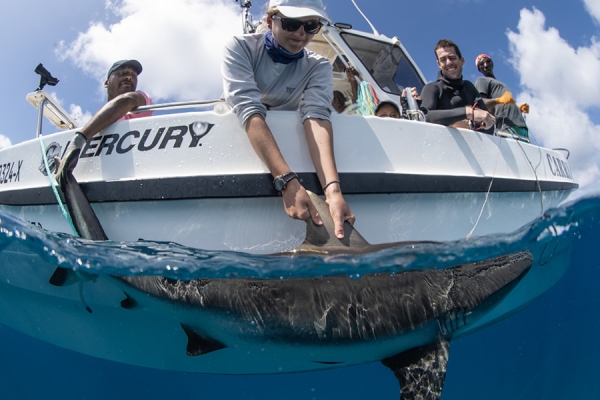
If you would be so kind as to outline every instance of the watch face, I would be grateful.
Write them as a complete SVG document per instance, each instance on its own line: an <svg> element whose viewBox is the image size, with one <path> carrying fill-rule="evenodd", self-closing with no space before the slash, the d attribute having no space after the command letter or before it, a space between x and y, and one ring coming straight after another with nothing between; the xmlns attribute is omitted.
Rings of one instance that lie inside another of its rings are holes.
<svg viewBox="0 0 600 400"><path fill-rule="evenodd" d="M280 177L274 180L274 184L277 191L282 191L285 185L285 184L284 180Z"/></svg>

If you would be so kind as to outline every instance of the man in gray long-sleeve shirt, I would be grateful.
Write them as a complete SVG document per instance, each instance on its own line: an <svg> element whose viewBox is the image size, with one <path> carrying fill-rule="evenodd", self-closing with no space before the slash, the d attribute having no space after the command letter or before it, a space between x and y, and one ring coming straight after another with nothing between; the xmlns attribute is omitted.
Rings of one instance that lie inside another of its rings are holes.
<svg viewBox="0 0 600 400"><path fill-rule="evenodd" d="M475 85L488 109L492 111L497 121L497 126L500 131L507 131L512 135L522 140L529 141L529 135L527 126L522 113L522 109L527 110L529 106L524 103L519 108L516 104L508 87L502 82L496 79L494 72L494 64L491 58L485 54L480 54L476 59L475 63L478 69L484 76L477 79Z"/></svg>
<svg viewBox="0 0 600 400"><path fill-rule="evenodd" d="M321 0L271 0L267 14L268 31L263 34L235 36L226 44L222 68L225 98L236 114L246 131L254 149L273 176L276 189L282 192L284 206L288 215L293 218L305 220L311 217L317 226L323 224L308 195L284 159L265 120L267 110L300 110L309 150L333 218L337 237L343 238L343 221L354 223L355 218L343 197L334 158L332 125L329 120L333 93L332 68L328 59L306 50L305 47L319 30L323 19L329 20Z"/></svg>

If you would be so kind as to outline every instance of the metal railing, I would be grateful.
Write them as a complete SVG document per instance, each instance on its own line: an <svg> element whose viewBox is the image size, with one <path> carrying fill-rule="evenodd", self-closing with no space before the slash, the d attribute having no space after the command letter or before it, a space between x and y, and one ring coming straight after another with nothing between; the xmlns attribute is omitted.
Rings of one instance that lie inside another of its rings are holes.
<svg viewBox="0 0 600 400"><path fill-rule="evenodd" d="M137 113L150 111L163 110L181 109L190 108L200 108L207 107L212 105L221 103L226 104L225 99L216 99L214 100L196 101L176 102L157 104L150 105L138 107L130 112L133 113Z"/></svg>

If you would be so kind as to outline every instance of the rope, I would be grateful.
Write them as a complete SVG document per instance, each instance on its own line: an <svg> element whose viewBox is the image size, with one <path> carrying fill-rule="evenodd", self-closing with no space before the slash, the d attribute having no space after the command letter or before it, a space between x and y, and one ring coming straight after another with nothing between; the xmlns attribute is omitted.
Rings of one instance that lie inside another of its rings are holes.
<svg viewBox="0 0 600 400"><path fill-rule="evenodd" d="M73 222L61 199L56 186L56 182L50 170L45 150L45 146L41 134L39 137L40 141L40 145L45 168L49 181L51 187L54 194L56 198L60 209L63 215L69 224L75 236L79 236L78 232L74 226Z"/></svg>
<svg viewBox="0 0 600 400"><path fill-rule="evenodd" d="M45 168L49 181L50 185L57 200L59 206L63 215L69 224L75 236L80 237L67 210L62 202L56 186L56 182L50 170L45 151L45 147L41 133L40 135L40 144ZM89 275L78 270L73 270L79 279L78 285L78 289L80 300L85 309L88 313L92 313L92 310L86 302L83 291L83 283L90 280Z"/></svg>

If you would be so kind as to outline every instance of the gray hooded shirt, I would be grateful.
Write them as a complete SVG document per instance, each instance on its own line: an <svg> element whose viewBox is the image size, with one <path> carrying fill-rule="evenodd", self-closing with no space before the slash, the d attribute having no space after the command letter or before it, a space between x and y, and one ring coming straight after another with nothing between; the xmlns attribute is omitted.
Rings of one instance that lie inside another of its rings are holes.
<svg viewBox="0 0 600 400"><path fill-rule="evenodd" d="M241 124L244 128L250 116L257 113L265 117L268 110L300 110L302 123L308 118L329 120L331 113L333 94L333 78L332 67L328 59L306 49L304 57L289 64L276 63L270 58L264 45L264 34L233 36L225 45L222 70L225 99L239 118Z"/></svg>

